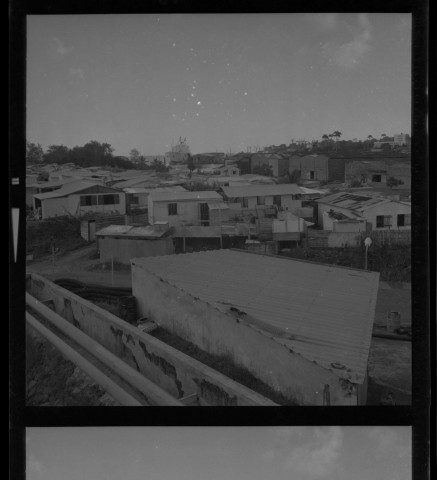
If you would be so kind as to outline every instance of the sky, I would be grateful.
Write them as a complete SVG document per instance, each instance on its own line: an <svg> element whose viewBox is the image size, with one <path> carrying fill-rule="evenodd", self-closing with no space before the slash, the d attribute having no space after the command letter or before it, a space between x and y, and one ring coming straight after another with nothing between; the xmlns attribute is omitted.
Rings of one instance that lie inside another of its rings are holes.
<svg viewBox="0 0 437 480"><path fill-rule="evenodd" d="M26 433L26 480L121 480L264 480L268 479L285 480L411 480L411 427L73 427L49 427L45 428L27 428Z"/></svg>
<svg viewBox="0 0 437 480"><path fill-rule="evenodd" d="M366 139L369 134L379 139L382 134L411 133L411 14L285 14L188 14L44 15L27 17L27 139L46 148L50 145L81 146L92 140L111 144L117 155L127 155L134 148L144 155L163 155L180 137L186 138L192 153L246 151L247 147L288 144L294 139L321 140L322 135L340 130L342 139Z"/></svg>

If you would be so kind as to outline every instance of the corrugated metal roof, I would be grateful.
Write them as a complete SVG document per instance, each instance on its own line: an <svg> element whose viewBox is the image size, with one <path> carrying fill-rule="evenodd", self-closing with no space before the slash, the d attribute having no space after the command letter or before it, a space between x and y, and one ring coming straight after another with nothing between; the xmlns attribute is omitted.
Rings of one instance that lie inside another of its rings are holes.
<svg viewBox="0 0 437 480"><path fill-rule="evenodd" d="M167 232L163 231L156 231L151 225L142 227L137 227L125 225L111 225L96 232L96 236L113 236L136 237L141 237L158 238L162 236Z"/></svg>
<svg viewBox="0 0 437 480"><path fill-rule="evenodd" d="M273 333L276 340L307 359L333 371L336 375L356 383L362 383L365 378L379 281L379 273L365 271L230 250L219 250L207 252L138 259L132 260L133 264L229 314L229 307L234 306L247 314L243 319ZM344 364L344 369L334 369L331 364Z"/></svg>
<svg viewBox="0 0 437 480"><path fill-rule="evenodd" d="M295 184L286 184L258 185L252 184L250 185L232 186L226 187L222 187L224 194L229 198L262 196L271 195L290 195L303 194L299 186Z"/></svg>
<svg viewBox="0 0 437 480"><path fill-rule="evenodd" d="M114 187L123 189L121 188L131 187L144 182L148 182L151 184L156 184L156 178L154 178L149 175L143 175L141 176L137 176L134 178L129 179L118 182L113 185Z"/></svg>
<svg viewBox="0 0 437 480"><path fill-rule="evenodd" d="M184 192L150 192L150 198L154 201L172 201L195 200L222 200L221 195L214 191L194 191L192 192L186 191Z"/></svg>
<svg viewBox="0 0 437 480"><path fill-rule="evenodd" d="M334 194L323 197L315 201L322 203L352 210L363 211L378 204L390 203L389 199L380 197L380 196L373 194L366 195L354 193L339 192Z"/></svg>
<svg viewBox="0 0 437 480"><path fill-rule="evenodd" d="M227 210L229 209L229 205L223 202L219 202L215 203L208 203L208 206L210 210Z"/></svg>
<svg viewBox="0 0 437 480"><path fill-rule="evenodd" d="M63 197L80 191L93 186L102 186L101 184L94 181L87 180L83 179L83 180L73 182L63 185L61 188L51 192L40 194L32 195L36 198L43 200L53 198ZM109 188L108 186L104 188Z"/></svg>
<svg viewBox="0 0 437 480"><path fill-rule="evenodd" d="M184 238L182 237L191 238L216 238L220 237L221 233L219 226L183 226L181 227L176 227L172 236L178 238Z"/></svg>
<svg viewBox="0 0 437 480"><path fill-rule="evenodd" d="M181 186L177 185L169 187L145 188L147 187L128 188L123 188L124 193L141 194L149 194L153 192L180 192L187 191L186 189Z"/></svg>
<svg viewBox="0 0 437 480"><path fill-rule="evenodd" d="M45 188L49 188L61 186L69 183L76 182L82 180L78 177L70 177L68 178L64 178L61 180L56 180L38 183L39 182L37 182L25 185L28 187Z"/></svg>

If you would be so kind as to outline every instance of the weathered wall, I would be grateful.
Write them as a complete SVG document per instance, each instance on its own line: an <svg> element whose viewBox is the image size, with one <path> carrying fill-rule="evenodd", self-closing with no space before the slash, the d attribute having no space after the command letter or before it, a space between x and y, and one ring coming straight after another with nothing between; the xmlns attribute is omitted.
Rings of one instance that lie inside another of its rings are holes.
<svg viewBox="0 0 437 480"><path fill-rule="evenodd" d="M229 355L235 363L248 369L257 377L286 396L293 398L302 405L323 405L323 389L325 384L330 384L331 404L346 405L356 404L356 389L350 396L342 385L343 381L329 371L305 359L274 340L272 333L263 332L230 315L225 314L211 305L192 296L149 273L143 268L132 262L132 278L133 294L137 299L138 311L177 335L195 344L200 348L212 354Z"/></svg>
<svg viewBox="0 0 437 480"><path fill-rule="evenodd" d="M100 262L106 262L111 261L111 257L115 261L122 263L129 264L131 259L134 258L174 254L174 248L172 238L164 238L155 240L122 238L102 237L98 237L98 246L100 253Z"/></svg>
<svg viewBox="0 0 437 480"><path fill-rule="evenodd" d="M201 397L202 404L252 406L250 405L269 406L276 405L269 400L169 346L99 307L62 288L38 275L32 273L26 280L26 288L29 293L40 301L52 299L54 301L55 311L138 371L178 399L197 392Z"/></svg>
<svg viewBox="0 0 437 480"><path fill-rule="evenodd" d="M125 193L119 192L120 204L108 205L79 206L80 199L80 195L71 195L67 197L61 197L42 200L42 219L66 215L69 213L74 216L84 214L88 212L105 213L116 211L120 214L125 214Z"/></svg>
<svg viewBox="0 0 437 480"><path fill-rule="evenodd" d="M394 202L388 203L370 208L364 211L363 215L372 226L373 230L393 230L406 231L411 230L411 226L397 226L397 214L411 214L411 206L402 203ZM392 226L390 227L376 228L376 215L392 215Z"/></svg>

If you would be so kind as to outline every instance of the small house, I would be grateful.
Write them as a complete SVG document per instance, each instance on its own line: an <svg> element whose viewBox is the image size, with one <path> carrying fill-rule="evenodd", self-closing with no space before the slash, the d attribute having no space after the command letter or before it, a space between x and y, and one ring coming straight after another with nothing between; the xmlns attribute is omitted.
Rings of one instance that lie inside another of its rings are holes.
<svg viewBox="0 0 437 480"><path fill-rule="evenodd" d="M339 192L322 197L317 201L318 219L318 223L321 227L324 223L324 213L329 211L341 213L352 219L365 219L370 228L374 230L411 230L411 204L406 202L396 201L377 195Z"/></svg>
<svg viewBox="0 0 437 480"><path fill-rule="evenodd" d="M100 255L100 262L104 263L112 261L124 264L129 264L132 258L145 257L161 255L169 255L174 253L173 239L169 236L169 224L162 224L139 227L124 225L111 225L96 232L97 245Z"/></svg>
<svg viewBox="0 0 437 480"><path fill-rule="evenodd" d="M328 182L335 181L344 182L345 171L345 159L338 157L332 157L325 155L311 154L302 156L294 155L289 158L289 173L292 174L296 171L299 171L301 180L311 180Z"/></svg>
<svg viewBox="0 0 437 480"><path fill-rule="evenodd" d="M40 211L40 218L44 219L63 215L80 216L88 212L114 213L125 214L125 193L119 190L94 183L87 180L68 183L55 191L33 195L34 201L34 209Z"/></svg>
<svg viewBox="0 0 437 480"><path fill-rule="evenodd" d="M159 221L168 221L171 227L177 227L182 225L205 226L209 226L211 219L211 211L219 204L223 204L223 197L214 191L202 191L158 192L154 191L149 194L148 201L148 207L149 223L153 224ZM219 211L224 209L219 207Z"/></svg>
<svg viewBox="0 0 437 480"><path fill-rule="evenodd" d="M256 210L258 206L273 206L280 210L293 210L302 206L302 192L299 186L295 184L280 184L262 185L252 184L248 185L222 187L223 194L232 209L237 204L242 209Z"/></svg>

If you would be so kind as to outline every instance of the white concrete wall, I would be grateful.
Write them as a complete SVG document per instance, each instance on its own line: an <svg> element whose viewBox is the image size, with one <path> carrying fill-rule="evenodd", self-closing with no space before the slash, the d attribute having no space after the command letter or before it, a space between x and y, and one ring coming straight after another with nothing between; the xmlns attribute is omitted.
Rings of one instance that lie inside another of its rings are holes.
<svg viewBox="0 0 437 480"><path fill-rule="evenodd" d="M158 202L149 200L149 221L151 224L159 221L168 221L170 226L173 227L181 226L184 224L200 225L200 203L217 203L223 201L220 199L215 200L190 201ZM177 203L177 215L168 215L168 203Z"/></svg>
<svg viewBox="0 0 437 480"><path fill-rule="evenodd" d="M70 195L66 197L59 197L42 200L42 219L58 216L68 215L67 211L74 216L83 214L86 212L106 212L117 211L121 214L126 214L125 199L125 194L122 192L117 192L119 195L120 203L112 205L102 205L80 206L80 195Z"/></svg>
<svg viewBox="0 0 437 480"><path fill-rule="evenodd" d="M323 389L325 384L330 385L331 405L357 405L356 388L348 382L344 382L331 372L291 351L272 338L272 333L263 332L230 315L223 313L213 306L194 297L147 272L133 261L132 266L132 286L138 309L142 316L146 316L165 328L212 354L229 356L235 363L248 369L257 377L278 391L304 405L323 405ZM353 389L351 395L345 387L345 383Z"/></svg>
<svg viewBox="0 0 437 480"><path fill-rule="evenodd" d="M372 226L372 230L411 230L411 226L397 227L397 214L411 214L411 206L396 202L391 202L382 205L373 207L368 209L364 211L363 215ZM376 217L379 215L392 215L392 223L391 227L376 228Z"/></svg>

